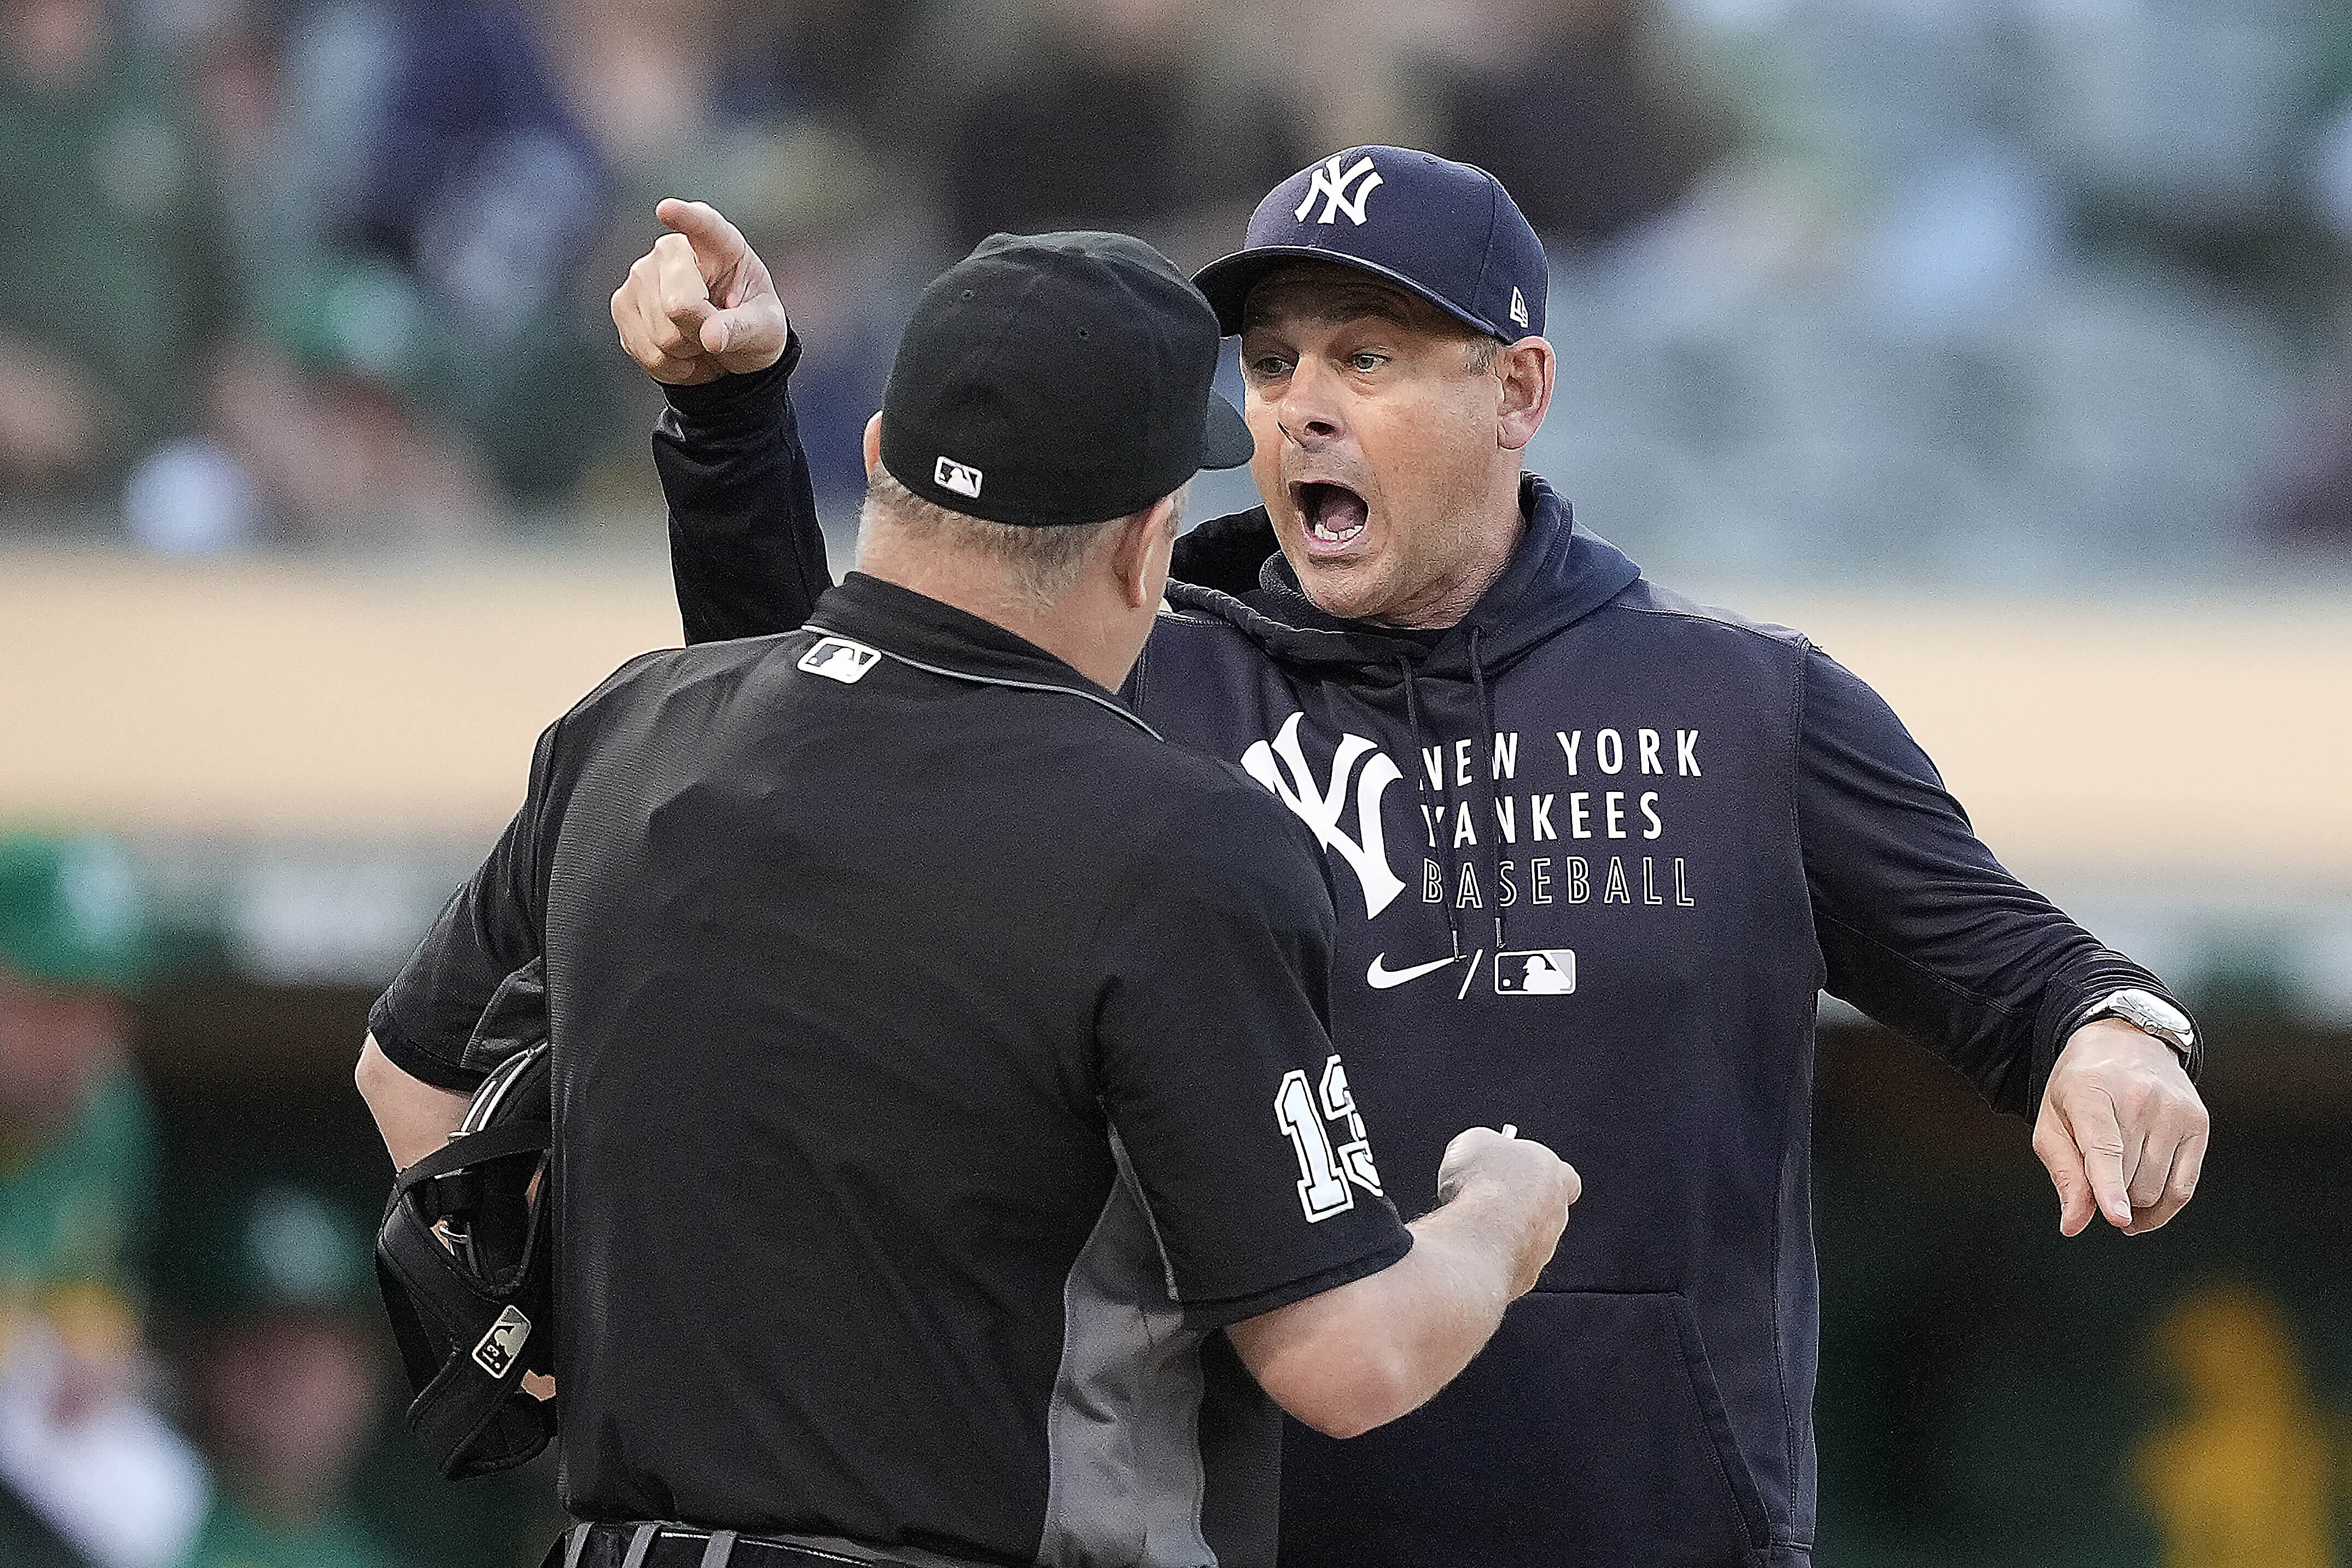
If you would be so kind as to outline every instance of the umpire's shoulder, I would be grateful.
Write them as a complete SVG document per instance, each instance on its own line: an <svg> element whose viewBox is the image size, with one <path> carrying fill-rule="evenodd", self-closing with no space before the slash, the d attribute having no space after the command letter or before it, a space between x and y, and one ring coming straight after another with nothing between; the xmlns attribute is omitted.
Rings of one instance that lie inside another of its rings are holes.
<svg viewBox="0 0 2352 1568"><path fill-rule="evenodd" d="M1330 920L1330 903L1318 845L1305 825L1260 784L1229 763L1171 746L1171 762L1145 844L1145 856L1155 872L1249 898L1268 912L1321 923Z"/></svg>
<svg viewBox="0 0 2352 1568"><path fill-rule="evenodd" d="M618 716L654 703L698 682L731 676L773 654L788 633L651 650L625 661L570 710L563 724L568 730L591 730Z"/></svg>

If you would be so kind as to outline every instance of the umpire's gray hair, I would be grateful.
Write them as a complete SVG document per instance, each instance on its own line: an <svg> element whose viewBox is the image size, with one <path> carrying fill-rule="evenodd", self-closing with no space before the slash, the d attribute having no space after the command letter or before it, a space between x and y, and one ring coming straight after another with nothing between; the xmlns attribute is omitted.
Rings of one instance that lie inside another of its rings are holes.
<svg viewBox="0 0 2352 1568"><path fill-rule="evenodd" d="M887 529L914 544L975 554L1007 568L1012 587L1026 608L1044 612L1057 603L1128 518L1123 517L1084 525L1027 526L1000 523L953 511L912 493L878 464L872 469L860 517L860 554L878 532Z"/></svg>

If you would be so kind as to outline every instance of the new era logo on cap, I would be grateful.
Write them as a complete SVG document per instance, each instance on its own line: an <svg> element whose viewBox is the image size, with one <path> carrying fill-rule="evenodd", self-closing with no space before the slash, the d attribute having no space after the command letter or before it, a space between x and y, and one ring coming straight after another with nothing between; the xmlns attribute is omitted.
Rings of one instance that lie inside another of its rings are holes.
<svg viewBox="0 0 2352 1568"><path fill-rule="evenodd" d="M980 497L984 476L979 468L961 464L945 456L940 456L935 465L934 482L944 489L972 498Z"/></svg>
<svg viewBox="0 0 2352 1568"><path fill-rule="evenodd" d="M1529 323L1529 317L1523 293L1515 285L1512 288L1508 314L1511 319L1522 329L1526 329Z"/></svg>

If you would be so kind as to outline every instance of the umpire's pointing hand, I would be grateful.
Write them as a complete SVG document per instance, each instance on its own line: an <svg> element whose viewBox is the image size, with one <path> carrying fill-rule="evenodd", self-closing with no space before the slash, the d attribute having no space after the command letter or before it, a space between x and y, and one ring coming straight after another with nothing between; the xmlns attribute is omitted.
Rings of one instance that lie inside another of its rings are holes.
<svg viewBox="0 0 2352 1568"><path fill-rule="evenodd" d="M2126 1234L2141 1234L2165 1224L2189 1202L2197 1184L2210 1133L2210 1116L2172 1047L2116 1019L2099 1019L2074 1030L2056 1061L2040 1112L2032 1145L2052 1176L2061 1200L2060 1228L2065 1236L2078 1235L2097 1213Z"/></svg>
<svg viewBox="0 0 2352 1568"><path fill-rule="evenodd" d="M699 384L727 374L761 371L777 362L786 346L788 319L769 273L739 230L709 204L671 199L660 202L655 214L670 230L630 267L627 278L611 298L612 315L625 351L657 382L676 385Z"/></svg>

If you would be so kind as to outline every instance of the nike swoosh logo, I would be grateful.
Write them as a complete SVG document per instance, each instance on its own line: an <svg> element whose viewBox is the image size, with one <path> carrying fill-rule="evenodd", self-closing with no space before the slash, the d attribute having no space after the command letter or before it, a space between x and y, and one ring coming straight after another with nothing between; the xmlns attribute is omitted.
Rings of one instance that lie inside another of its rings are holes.
<svg viewBox="0 0 2352 1568"><path fill-rule="evenodd" d="M1367 974L1368 984L1373 988L1383 989L1399 986L1449 967L1460 959L1461 955L1453 955L1433 961L1393 971L1385 968L1385 953L1376 956L1370 965Z"/></svg>

